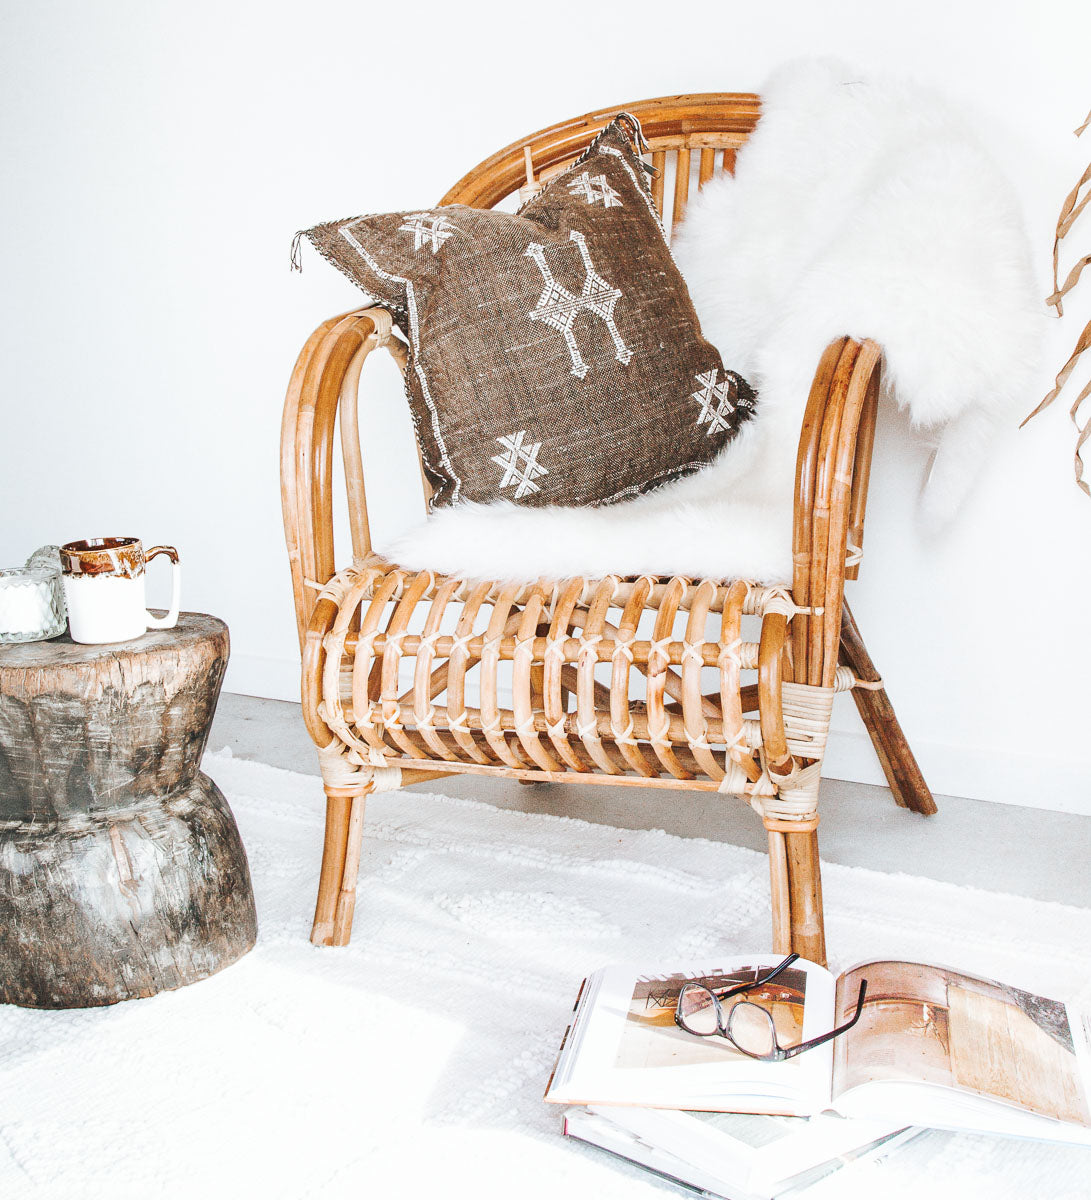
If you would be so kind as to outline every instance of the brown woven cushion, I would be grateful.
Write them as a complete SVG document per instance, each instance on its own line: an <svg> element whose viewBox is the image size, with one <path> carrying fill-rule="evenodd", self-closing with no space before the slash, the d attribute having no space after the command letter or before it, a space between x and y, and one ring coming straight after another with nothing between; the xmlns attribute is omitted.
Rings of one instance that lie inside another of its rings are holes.
<svg viewBox="0 0 1091 1200"><path fill-rule="evenodd" d="M394 317L410 344L407 390L434 506L505 498L528 504L583 505L618 500L653 488L710 462L750 414L755 396L743 378L724 368L717 350L703 339L685 282L673 262L653 203L646 171L629 138L641 136L633 118L622 116L609 125L575 164L554 178L515 215L454 205L423 211L359 217L315 226L303 236Z"/></svg>

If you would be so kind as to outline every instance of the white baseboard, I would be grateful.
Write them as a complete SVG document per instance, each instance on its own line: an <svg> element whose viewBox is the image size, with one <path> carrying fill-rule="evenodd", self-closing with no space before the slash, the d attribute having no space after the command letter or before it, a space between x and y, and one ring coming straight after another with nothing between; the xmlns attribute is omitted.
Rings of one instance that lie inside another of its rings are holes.
<svg viewBox="0 0 1091 1200"><path fill-rule="evenodd" d="M959 746L913 738L912 746L926 780L935 794L1072 813L1091 816L1091 766L1079 760L1043 763L1042 757L989 747ZM230 662L224 687L229 692L299 703L300 694L298 661L236 654ZM852 782L885 785L885 780L866 732L834 729L829 736L824 775Z"/></svg>
<svg viewBox="0 0 1091 1200"><path fill-rule="evenodd" d="M248 655L232 654L222 689L236 694L300 703L300 661Z"/></svg>
<svg viewBox="0 0 1091 1200"><path fill-rule="evenodd" d="M1091 771L1087 763L1075 760L1045 765L1041 756L973 746L958 746L914 738L910 743L926 781L935 794L1091 816ZM886 785L883 774L867 733L832 730L828 740L823 775L853 782Z"/></svg>

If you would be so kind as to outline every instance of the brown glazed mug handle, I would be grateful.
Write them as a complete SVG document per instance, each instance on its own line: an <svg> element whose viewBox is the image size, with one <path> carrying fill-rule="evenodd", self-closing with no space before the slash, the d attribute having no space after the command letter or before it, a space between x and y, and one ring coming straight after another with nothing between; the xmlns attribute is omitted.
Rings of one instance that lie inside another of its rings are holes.
<svg viewBox="0 0 1091 1200"><path fill-rule="evenodd" d="M167 554L172 564L172 594L170 610L164 618L154 618L150 612L146 613L147 629L167 629L174 628L178 621L180 602L180 568L178 551L173 547L167 546L154 546L145 551L145 564L160 554Z"/></svg>

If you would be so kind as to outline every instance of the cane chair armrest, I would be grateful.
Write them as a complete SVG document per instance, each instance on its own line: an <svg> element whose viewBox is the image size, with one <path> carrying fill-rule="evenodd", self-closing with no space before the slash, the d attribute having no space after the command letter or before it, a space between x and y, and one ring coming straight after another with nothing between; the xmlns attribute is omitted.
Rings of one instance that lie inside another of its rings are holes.
<svg viewBox="0 0 1091 1200"><path fill-rule="evenodd" d="M832 688L838 663L844 582L847 577L855 578L863 536L862 529L878 394L881 351L877 343L843 338L830 343L819 362L808 400L798 446L793 541L792 595L797 605L812 613L792 626L793 678L800 682ZM849 561L850 532L854 548Z"/></svg>
<svg viewBox="0 0 1091 1200"><path fill-rule="evenodd" d="M297 628L302 648L314 599L335 571L332 506L334 432L339 415L354 557L359 560L371 550L357 416L357 393L362 367L370 351L383 346L404 371L408 348L393 334L391 313L379 306L348 311L322 323L308 339L296 361L289 384L283 414L281 438L281 486L285 536L291 572Z"/></svg>

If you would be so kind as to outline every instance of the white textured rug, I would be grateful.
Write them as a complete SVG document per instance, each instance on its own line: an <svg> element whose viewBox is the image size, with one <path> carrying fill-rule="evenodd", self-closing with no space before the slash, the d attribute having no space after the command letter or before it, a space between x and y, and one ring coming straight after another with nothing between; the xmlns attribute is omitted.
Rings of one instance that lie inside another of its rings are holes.
<svg viewBox="0 0 1091 1200"><path fill-rule="evenodd" d="M675 1195L673 1187L559 1135L559 1112L540 1099L582 974L611 960L693 958L764 947L768 938L766 862L761 855L732 846L520 813L438 796L397 793L370 801L353 946L345 950L314 950L307 941L321 839L323 799L319 780L218 755L205 764L231 800L250 857L261 927L258 945L247 958L208 981L171 993L106 1009L53 1012L0 1007L0 1196L82 1200L172 1197L322 1198L472 1194L478 1197L629 1198ZM824 875L829 939L837 966L872 956L918 957L950 963L1047 993L1091 1001L1091 911L829 865ZM884 1163L856 1165L812 1188L807 1197L1071 1199L1091 1197L1091 1150L932 1132Z"/></svg>

